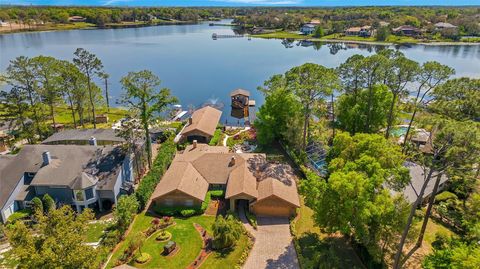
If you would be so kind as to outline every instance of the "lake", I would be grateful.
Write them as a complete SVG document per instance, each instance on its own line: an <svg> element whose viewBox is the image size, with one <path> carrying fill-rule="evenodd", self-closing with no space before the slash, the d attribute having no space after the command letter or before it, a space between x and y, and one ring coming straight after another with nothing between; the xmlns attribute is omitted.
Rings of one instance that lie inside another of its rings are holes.
<svg viewBox="0 0 480 269"><path fill-rule="evenodd" d="M222 120L237 121L229 118L230 111L229 92L236 88L243 88L251 91L251 98L256 100L257 107L263 103L263 96L255 89L272 75L285 72L292 67L308 62L312 62L335 68L353 54L371 55L384 46L345 44L313 44L309 42L287 42L280 40L233 38L213 40L211 34L233 34L231 27L219 26L210 26L206 23L194 25L177 25L122 29L104 29L22 33L5 35L0 35L0 72L4 71L11 59L21 55L32 56L45 55L72 60L75 48L82 47L96 54L102 61L106 70L110 75L110 89L112 98L117 99L122 92L118 80L130 71L146 69L152 70L162 81L162 87L169 87L185 108L193 106L198 107L205 103L225 103L225 111ZM456 69L456 76L480 77L480 46L433 46L414 45L397 47L408 57L421 63L434 60L452 67Z"/></svg>

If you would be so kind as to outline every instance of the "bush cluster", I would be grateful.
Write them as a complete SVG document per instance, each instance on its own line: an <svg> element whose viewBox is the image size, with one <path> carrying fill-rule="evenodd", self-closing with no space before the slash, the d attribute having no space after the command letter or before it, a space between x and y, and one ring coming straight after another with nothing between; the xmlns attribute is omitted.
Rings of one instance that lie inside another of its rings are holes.
<svg viewBox="0 0 480 269"><path fill-rule="evenodd" d="M140 184L135 194L140 204L140 209L144 209L146 205L156 186L165 172L168 168L173 158L176 151L176 147L173 141L173 137L171 137L162 144L157 156L153 164L152 168L149 172L143 179Z"/></svg>
<svg viewBox="0 0 480 269"><path fill-rule="evenodd" d="M210 146L216 146L220 141L221 136L222 138L222 130L220 129L216 129L212 138L209 143Z"/></svg>
<svg viewBox="0 0 480 269"><path fill-rule="evenodd" d="M218 198L216 199L224 198L225 193L224 190L211 190L210 192L209 190L211 198Z"/></svg>

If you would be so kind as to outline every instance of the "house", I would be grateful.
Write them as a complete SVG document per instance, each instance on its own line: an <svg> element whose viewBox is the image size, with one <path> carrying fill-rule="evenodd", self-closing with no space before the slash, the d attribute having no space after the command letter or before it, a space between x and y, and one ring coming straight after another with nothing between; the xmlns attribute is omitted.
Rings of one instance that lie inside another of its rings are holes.
<svg viewBox="0 0 480 269"><path fill-rule="evenodd" d="M436 30L455 29L459 28L458 27L449 23L441 22L434 24Z"/></svg>
<svg viewBox="0 0 480 269"><path fill-rule="evenodd" d="M403 191L403 195L410 204L414 203L418 197L426 178L428 171L428 167L425 171L420 165L412 162L405 162L404 166L408 168L411 179L409 184L405 188ZM426 202L431 195L432 194L436 179L436 173L434 173L426 188L424 192L422 203ZM440 193L444 188L448 180L448 178L444 173L441 177L437 193ZM392 194L396 194L398 192L391 191Z"/></svg>
<svg viewBox="0 0 480 269"><path fill-rule="evenodd" d="M101 115L96 115L95 117L95 121L97 124L100 123L108 123L108 121L109 119L107 114L99 114Z"/></svg>
<svg viewBox="0 0 480 269"><path fill-rule="evenodd" d="M413 37L421 35L422 31L419 29L415 27L408 25L403 25L392 29L392 32L397 35L411 36Z"/></svg>
<svg viewBox="0 0 480 269"><path fill-rule="evenodd" d="M69 22L85 22L86 20L87 19L81 16L72 16L68 18Z"/></svg>
<svg viewBox="0 0 480 269"><path fill-rule="evenodd" d="M365 26L361 27L352 27L345 30L345 35L349 36L353 36L368 37L372 36L373 30L371 26Z"/></svg>
<svg viewBox="0 0 480 269"><path fill-rule="evenodd" d="M0 27L7 27L11 25L7 22L3 22L5 21L0 20Z"/></svg>
<svg viewBox="0 0 480 269"><path fill-rule="evenodd" d="M230 93L231 101L231 106L235 108L244 108L245 106L249 106L249 102L250 92L246 90L240 88L235 90Z"/></svg>
<svg viewBox="0 0 480 269"><path fill-rule="evenodd" d="M308 23L311 24L315 26L317 26L321 24L321 21L318 19L313 19Z"/></svg>
<svg viewBox="0 0 480 269"><path fill-rule="evenodd" d="M85 145L93 143L96 145L116 145L120 144L125 143L125 139L118 136L114 129L69 129L55 133L43 141L42 140L42 144L53 145L61 144L63 145L67 145L71 144L76 145Z"/></svg>
<svg viewBox="0 0 480 269"><path fill-rule="evenodd" d="M302 34L307 35L313 34L315 32L316 26L312 24L305 24L301 27L300 31Z"/></svg>
<svg viewBox="0 0 480 269"><path fill-rule="evenodd" d="M191 117L189 118L188 123L182 131L181 134L183 140L191 141L196 140L202 143L208 143L214 134L220 119L222 113L221 111L210 106L206 106L193 112Z"/></svg>
<svg viewBox="0 0 480 269"><path fill-rule="evenodd" d="M152 196L152 203L157 206L200 206L204 200L209 189L225 189L225 197L228 201L231 210L235 210L240 204L245 204L250 211L258 215L277 216L292 216L300 205L294 174L288 165L268 163L264 154L242 153L230 153L228 147L212 146L194 143L181 152L177 153L171 165L156 188Z"/></svg>
<svg viewBox="0 0 480 269"><path fill-rule="evenodd" d="M120 194L130 190L133 181L132 162L122 147L86 145L25 145L16 155L0 156L0 207L1 219L4 223L13 212L30 206L32 198L49 194L58 205L70 205L81 212L84 208L95 208L99 210L110 209L112 205L116 203Z"/></svg>

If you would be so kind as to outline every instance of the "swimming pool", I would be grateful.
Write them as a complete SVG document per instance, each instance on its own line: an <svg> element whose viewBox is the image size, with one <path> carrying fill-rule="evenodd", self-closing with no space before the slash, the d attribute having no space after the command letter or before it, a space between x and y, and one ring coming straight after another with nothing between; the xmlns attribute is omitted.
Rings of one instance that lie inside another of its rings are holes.
<svg viewBox="0 0 480 269"><path fill-rule="evenodd" d="M406 134L408 127L409 126L398 126L394 127L391 131L391 134L395 137L405 136L404 135Z"/></svg>

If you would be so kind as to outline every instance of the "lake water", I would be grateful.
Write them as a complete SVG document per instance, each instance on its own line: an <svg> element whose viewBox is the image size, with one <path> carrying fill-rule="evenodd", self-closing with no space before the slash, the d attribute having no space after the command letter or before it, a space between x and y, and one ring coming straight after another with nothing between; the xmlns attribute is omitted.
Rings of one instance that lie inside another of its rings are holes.
<svg viewBox="0 0 480 269"><path fill-rule="evenodd" d="M286 42L278 40L235 38L212 40L212 34L233 34L231 27L219 26L210 26L206 23L193 25L155 26L151 27L122 29L86 30L22 33L6 35L0 35L0 72L4 71L11 59L21 55L31 56L44 55L52 56L62 59L72 59L75 48L82 47L96 54L102 61L106 70L110 75L110 90L114 100L122 94L118 80L128 72L146 69L152 70L162 81L162 86L170 88L185 108L192 106L198 107L207 102L225 103L225 111L222 121L230 120L229 92L236 88L243 88L251 91L251 98L256 100L257 107L263 103L263 96L255 89L272 75L285 72L292 67L308 62L312 62L335 68L353 54L371 55L381 46L345 44L312 44L308 42ZM433 60L446 64L456 69L456 76L480 77L480 46L431 46L416 45L397 47L409 57L421 63Z"/></svg>

